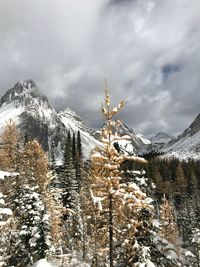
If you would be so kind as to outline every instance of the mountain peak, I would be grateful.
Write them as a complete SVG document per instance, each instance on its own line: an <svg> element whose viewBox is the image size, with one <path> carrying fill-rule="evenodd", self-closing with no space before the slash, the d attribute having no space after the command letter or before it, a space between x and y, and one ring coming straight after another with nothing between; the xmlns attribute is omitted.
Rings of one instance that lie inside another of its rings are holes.
<svg viewBox="0 0 200 267"><path fill-rule="evenodd" d="M31 99L39 99L39 100L44 102L50 107L49 101L48 101L47 97L43 94L41 92L36 84L33 80L29 79L27 80L23 80L19 81L15 84L13 88L9 89L2 97L0 103L0 108L4 103L8 104L12 102L20 102L21 104L28 105L32 102Z"/></svg>
<svg viewBox="0 0 200 267"><path fill-rule="evenodd" d="M174 137L166 133L161 131L162 132L157 133L152 139L151 137L151 141L154 143L168 143L170 141L175 139Z"/></svg>
<svg viewBox="0 0 200 267"><path fill-rule="evenodd" d="M22 80L17 82L14 87L15 88L17 89L21 87L21 89L28 90L30 90L32 88L36 88L37 86L35 82L31 79L26 79L28 80Z"/></svg>

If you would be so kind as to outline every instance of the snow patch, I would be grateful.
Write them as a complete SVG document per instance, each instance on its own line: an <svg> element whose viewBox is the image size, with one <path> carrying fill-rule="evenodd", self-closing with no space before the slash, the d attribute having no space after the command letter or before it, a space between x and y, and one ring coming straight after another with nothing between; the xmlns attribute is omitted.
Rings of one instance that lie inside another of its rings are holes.
<svg viewBox="0 0 200 267"><path fill-rule="evenodd" d="M48 260L44 259L42 259L38 261L31 267L53 267L53 265L50 265L52 264L46 261Z"/></svg>

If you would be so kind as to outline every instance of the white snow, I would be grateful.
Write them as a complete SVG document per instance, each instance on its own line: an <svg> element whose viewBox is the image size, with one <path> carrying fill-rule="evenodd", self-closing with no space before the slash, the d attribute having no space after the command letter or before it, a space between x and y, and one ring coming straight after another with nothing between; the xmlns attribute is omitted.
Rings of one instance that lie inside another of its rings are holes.
<svg viewBox="0 0 200 267"><path fill-rule="evenodd" d="M50 265L52 264L46 261L48 260L44 259L42 259L38 261L32 266L35 267L53 267L53 265Z"/></svg>
<svg viewBox="0 0 200 267"><path fill-rule="evenodd" d="M0 109L0 115L1 113L0 120L0 133L4 132L3 131L4 125L5 127L6 122L10 122L8 121L11 120L15 122L17 125L20 121L19 116L24 110L22 106L17 106L12 102L8 104L6 103L4 103Z"/></svg>
<svg viewBox="0 0 200 267"><path fill-rule="evenodd" d="M7 175L7 177L10 176L16 176L20 174L16 173L13 173L2 171L0 171L0 179L3 180Z"/></svg>
<svg viewBox="0 0 200 267"><path fill-rule="evenodd" d="M7 208L0 208L0 214L3 214L10 215L11 217L12 213L11 209Z"/></svg>
<svg viewBox="0 0 200 267"><path fill-rule="evenodd" d="M136 136L141 139L142 142L146 145L150 144L152 142L150 140L145 137L143 137L145 136L141 134L137 134Z"/></svg>
<svg viewBox="0 0 200 267"><path fill-rule="evenodd" d="M92 191L90 188L90 193L94 206L97 207L98 210L101 211L103 210L102 206L102 202L100 201L102 201L106 198L100 197L98 197L94 196Z"/></svg>
<svg viewBox="0 0 200 267"><path fill-rule="evenodd" d="M129 154L133 155L135 154L134 151L133 145L131 139L130 141L128 140L119 140L117 141L119 145L119 146L123 151L124 152L126 153L124 154Z"/></svg>

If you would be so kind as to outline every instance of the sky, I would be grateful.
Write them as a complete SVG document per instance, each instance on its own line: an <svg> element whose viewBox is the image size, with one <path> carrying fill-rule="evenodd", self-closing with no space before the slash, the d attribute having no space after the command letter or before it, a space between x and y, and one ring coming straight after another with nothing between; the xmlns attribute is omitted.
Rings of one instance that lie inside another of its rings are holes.
<svg viewBox="0 0 200 267"><path fill-rule="evenodd" d="M123 99L127 102L126 108L121 113L119 117L136 132L149 136L161 131L176 135L188 127L200 111L200 0L73 0L0 0L0 95L4 94L8 89L12 88L17 81L27 79L33 79L39 87L49 98L51 102L58 111L68 107L77 112L91 128L99 128L103 122L100 110L104 95L104 79L106 78L109 84L111 98L114 105Z"/></svg>

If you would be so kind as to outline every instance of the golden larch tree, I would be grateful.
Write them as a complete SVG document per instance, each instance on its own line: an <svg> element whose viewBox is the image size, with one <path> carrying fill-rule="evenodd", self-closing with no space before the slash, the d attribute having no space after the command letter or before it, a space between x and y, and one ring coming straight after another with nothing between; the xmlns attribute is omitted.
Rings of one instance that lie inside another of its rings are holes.
<svg viewBox="0 0 200 267"><path fill-rule="evenodd" d="M10 120L6 124L3 132L0 137L0 146L1 144L0 151L0 167L2 170L9 171L13 172L18 170L18 167L20 154L19 149L20 151L20 145L21 137L19 132L14 121Z"/></svg>
<svg viewBox="0 0 200 267"><path fill-rule="evenodd" d="M175 244L177 243L178 232L178 228L176 224L175 217L174 209L173 209L172 205L169 200L167 200L164 194L162 201L162 203L160 213L160 222L161 226L160 233L161 237L165 238L168 242Z"/></svg>
<svg viewBox="0 0 200 267"><path fill-rule="evenodd" d="M121 141L125 142L131 138L128 136L120 136L117 132L117 126L121 125L121 122L113 119L125 105L125 101L120 102L117 107L111 108L110 101L110 97L108 93L107 83L105 83L105 102L102 106L102 112L105 118L105 124L101 132L101 142L102 144L94 149L91 155L91 166L89 174L89 191L88 216L89 220L88 224L91 232L94 255L93 260L93 266L106 266L106 262L109 261L109 266L112 267L116 264L117 252L116 248L119 241L117 239L120 235L122 239L124 237L122 231L127 232L122 228L126 228L129 225L128 227L134 236L135 229L137 221L133 214L137 211L150 206L145 200L146 195L142 193L137 185L133 183L127 184L123 183L123 172L120 167L123 162L127 160L139 163L147 163L144 159L139 157L126 155L116 148L116 144ZM128 215L132 212L133 217Z"/></svg>

